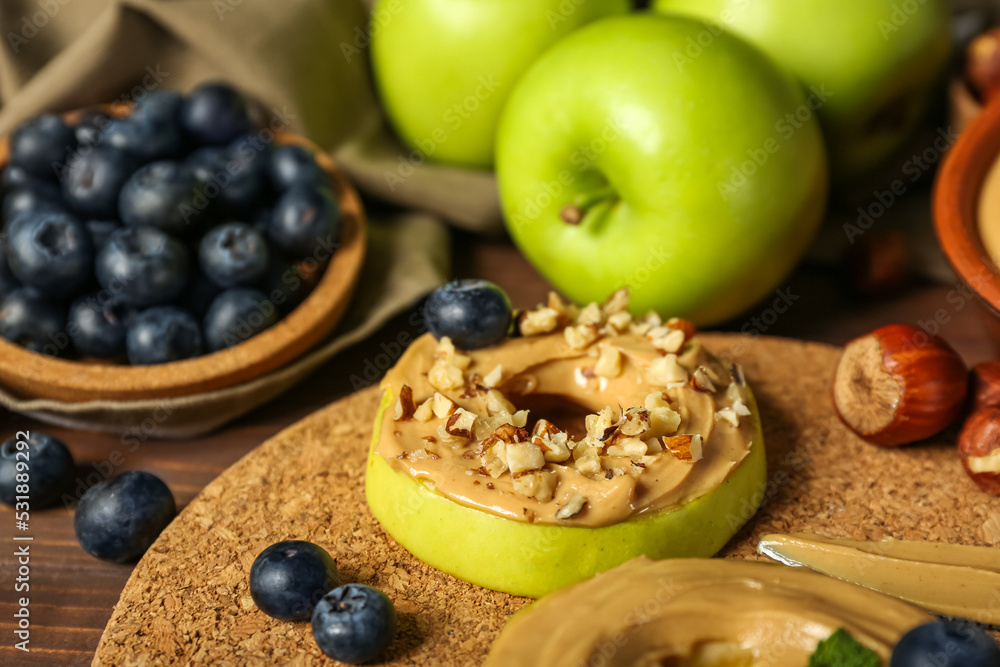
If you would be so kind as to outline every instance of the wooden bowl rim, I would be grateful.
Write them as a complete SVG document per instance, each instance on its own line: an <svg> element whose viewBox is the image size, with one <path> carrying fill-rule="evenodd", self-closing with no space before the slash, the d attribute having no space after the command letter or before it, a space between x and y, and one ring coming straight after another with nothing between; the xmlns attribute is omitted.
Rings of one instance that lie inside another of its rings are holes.
<svg viewBox="0 0 1000 667"><path fill-rule="evenodd" d="M937 237L948 260L956 272L994 312L1000 313L1000 276L984 247L978 231L979 219L979 203L984 182L990 170L1000 157L1000 103L986 106L966 127L945 157L936 177L933 190L933 216Z"/></svg>
<svg viewBox="0 0 1000 667"><path fill-rule="evenodd" d="M67 360L32 352L0 337L0 383L32 398L48 398L73 402L100 400L137 400L185 396L234 386L280 368L308 351L337 324L350 299L365 257L367 241L366 221L360 197L346 177L325 152L305 137L281 130L273 131L275 145L297 144L312 152L320 166L330 175L330 183L339 202L342 218L341 239L320 280L303 302L272 327L235 346L191 359L149 366L136 366ZM120 117L128 112L128 106L97 107ZM0 155L0 170L6 166L8 137L4 137ZM63 114L70 119L77 117L81 110Z"/></svg>

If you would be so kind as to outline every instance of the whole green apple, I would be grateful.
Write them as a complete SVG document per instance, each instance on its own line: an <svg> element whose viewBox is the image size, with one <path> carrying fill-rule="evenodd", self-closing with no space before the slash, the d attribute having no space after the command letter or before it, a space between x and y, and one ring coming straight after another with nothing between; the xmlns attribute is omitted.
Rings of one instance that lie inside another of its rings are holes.
<svg viewBox="0 0 1000 667"><path fill-rule="evenodd" d="M544 50L577 28L604 16L626 13L630 8L629 0L377 0L373 8L372 39L372 60L376 83L390 121L406 143L424 158L471 167L489 168L493 164L496 127L503 105L515 83Z"/></svg>
<svg viewBox="0 0 1000 667"><path fill-rule="evenodd" d="M678 64L674 55L709 28L702 22L681 16L637 14L605 19L580 29L550 49L521 79L505 108L497 138L497 171L507 227L521 250L549 281L578 303L597 301L622 286L630 287L634 314L655 310L666 316L681 316L706 326L732 317L753 305L783 280L805 251L822 217L828 185L825 151L814 111L822 103L816 94L805 97L794 79L746 41L722 32L697 60Z"/></svg>
<svg viewBox="0 0 1000 667"><path fill-rule="evenodd" d="M713 557L754 514L764 499L766 484L766 456L758 409L752 395L748 396L754 427L750 452L716 489L678 508L635 517L620 523L596 528L535 524L507 519L462 505L432 490L405 473L396 472L375 450L385 411L394 404L395 396L387 389L377 415L367 464L365 486L367 504L386 531L411 553L436 568L477 585L517 595L538 597L612 568L643 554L656 559L679 557Z"/></svg>
<svg viewBox="0 0 1000 667"><path fill-rule="evenodd" d="M836 181L851 181L879 164L906 140L920 120L948 60L950 49L950 12L947 0L654 0L654 10L679 12L704 18L712 27L680 48L675 56L682 61L695 59L712 48L716 37L723 28L743 36L797 76L807 89L821 90L826 98L818 113L827 136L833 175Z"/></svg>

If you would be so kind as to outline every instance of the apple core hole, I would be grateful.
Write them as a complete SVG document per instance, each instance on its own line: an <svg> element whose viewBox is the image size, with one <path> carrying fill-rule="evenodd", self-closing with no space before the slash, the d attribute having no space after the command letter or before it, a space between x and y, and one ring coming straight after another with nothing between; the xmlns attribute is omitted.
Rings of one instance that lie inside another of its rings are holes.
<svg viewBox="0 0 1000 667"><path fill-rule="evenodd" d="M530 426L539 419L545 419L560 429L567 432L574 440L581 440L586 436L585 417L595 411L579 403L560 395L553 394L532 393L521 395L508 395L508 399L514 403L518 410L530 410Z"/></svg>

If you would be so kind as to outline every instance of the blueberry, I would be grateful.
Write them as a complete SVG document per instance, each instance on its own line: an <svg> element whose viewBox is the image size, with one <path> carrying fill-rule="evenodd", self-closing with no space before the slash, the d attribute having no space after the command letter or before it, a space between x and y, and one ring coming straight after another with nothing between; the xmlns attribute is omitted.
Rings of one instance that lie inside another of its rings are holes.
<svg viewBox="0 0 1000 667"><path fill-rule="evenodd" d="M120 563L134 561L146 551L176 514L175 501L167 485L157 477L147 472L128 471L99 483L87 490L79 501L74 518L75 533L82 548L94 557Z"/></svg>
<svg viewBox="0 0 1000 667"><path fill-rule="evenodd" d="M42 432L30 431L26 439L11 437L0 445L0 500L13 506L18 495L27 495L31 509L41 509L55 505L72 481L75 469L72 455L63 442ZM18 483L17 474L27 474L28 494L16 490ZM18 462L23 462L22 470L18 470Z"/></svg>
<svg viewBox="0 0 1000 667"><path fill-rule="evenodd" d="M184 98L180 92L169 90L155 90L149 92L140 100L136 104L132 113L132 117L144 120L151 120L168 121L174 123L178 121Z"/></svg>
<svg viewBox="0 0 1000 667"><path fill-rule="evenodd" d="M495 284L481 280L459 280L447 284L433 291L425 303L423 311L427 327L436 338L449 337L459 349L473 350L492 346L502 342L507 335L512 319L511 305L505 293Z"/></svg>
<svg viewBox="0 0 1000 667"><path fill-rule="evenodd" d="M105 245L98 253L96 261L96 275L101 286L118 296L126 305L142 307L168 303L180 295L188 280L190 261L188 251L181 243L162 231L152 227L126 227L112 233Z"/></svg>
<svg viewBox="0 0 1000 667"><path fill-rule="evenodd" d="M22 285L12 274L7 263L5 247L6 245L6 239L0 235L0 300L15 289Z"/></svg>
<svg viewBox="0 0 1000 667"><path fill-rule="evenodd" d="M326 656L350 664L360 664L381 656L392 642L397 626L396 613L392 602L385 594L374 588L359 584L348 584L332 590L321 599L314 609L311 622L314 640Z"/></svg>
<svg viewBox="0 0 1000 667"><path fill-rule="evenodd" d="M102 291L76 299L69 310L66 329L75 347L82 355L103 359L110 359L122 355L125 350L125 342L127 327L128 309L122 304Z"/></svg>
<svg viewBox="0 0 1000 667"><path fill-rule="evenodd" d="M9 237L5 247L8 262L12 273L22 283L36 288L45 295L60 296L78 292L85 287L92 276L94 252L89 234L84 226L69 214L46 212L29 213L17 217L9 226Z"/></svg>
<svg viewBox="0 0 1000 667"><path fill-rule="evenodd" d="M141 312L132 319L128 327L126 342L127 353L130 363L134 365L148 365L166 363L197 357L202 353L202 338L197 321L192 314L185 310L172 306L158 306Z"/></svg>
<svg viewBox="0 0 1000 667"><path fill-rule="evenodd" d="M302 185L296 185L283 194L275 205L269 231L269 236L273 243L293 259L300 259L314 255L320 247L330 249L339 240L341 224L341 215L338 202L329 190Z"/></svg>
<svg viewBox="0 0 1000 667"><path fill-rule="evenodd" d="M113 219L118 217L118 206L119 194L123 186L133 173L135 166L133 159L123 152L112 147L103 145L95 148L84 155L80 155L71 161L62 181L62 186L65 200L72 209L85 217L99 219Z"/></svg>
<svg viewBox="0 0 1000 667"><path fill-rule="evenodd" d="M206 83L195 88L187 97L180 109L180 124L190 137L198 143L205 145L226 145L239 135L249 132L251 127L247 105L243 97L229 86L221 83Z"/></svg>
<svg viewBox="0 0 1000 667"><path fill-rule="evenodd" d="M174 234L181 234L196 230L201 214L208 202L204 198L204 185L199 181L190 167L175 161L159 161L142 167L131 176L121 190L119 201L120 217L124 224L130 226L152 226Z"/></svg>
<svg viewBox="0 0 1000 667"><path fill-rule="evenodd" d="M256 205L266 193L267 184L262 166L264 159L252 150L252 146L242 151L233 151L227 147L203 147L190 155L187 161L197 176L205 185L206 196L210 198L217 214L226 217L240 216L254 212Z"/></svg>
<svg viewBox="0 0 1000 667"><path fill-rule="evenodd" d="M268 245L264 237L259 231L244 223L235 222L218 226L207 233L202 239L199 249L200 265L203 272L221 287L250 286L262 278L268 267L269 259Z"/></svg>
<svg viewBox="0 0 1000 667"><path fill-rule="evenodd" d="M10 136L10 163L22 167L39 178L51 178L56 172L56 167L65 164L67 157L76 147L76 138L74 132L61 117L49 114L43 114L29 119L17 127Z"/></svg>
<svg viewBox="0 0 1000 667"><path fill-rule="evenodd" d="M224 290L199 270L189 280L187 285L179 297L175 300L175 304L189 311L200 319L204 317L216 297Z"/></svg>
<svg viewBox="0 0 1000 667"><path fill-rule="evenodd" d="M317 602L328 592L340 584L335 562L328 552L317 545L306 541L291 540L273 544L262 551L251 567L249 581L251 596L258 608L268 615L281 620L299 620L309 618Z"/></svg>
<svg viewBox="0 0 1000 667"><path fill-rule="evenodd" d="M317 163L312 153L301 146L293 145L286 145L275 149L269 160L269 173L272 183L277 190L284 191L299 184L315 187L328 185L330 179Z"/></svg>
<svg viewBox="0 0 1000 667"><path fill-rule="evenodd" d="M280 258L273 258L262 282L261 287L273 302L278 305L283 313L289 313L299 306L311 292L322 276L322 269L318 269L312 272L307 272L304 267Z"/></svg>
<svg viewBox="0 0 1000 667"><path fill-rule="evenodd" d="M91 109L88 109L83 112L78 122L74 128L76 139L79 147L89 149L98 145L101 141L104 133L110 124L112 120L111 116L103 112Z"/></svg>
<svg viewBox="0 0 1000 667"><path fill-rule="evenodd" d="M122 228L118 221L112 220L89 220L84 223L90 236L92 245L96 253L105 246L111 235L116 231Z"/></svg>
<svg viewBox="0 0 1000 667"><path fill-rule="evenodd" d="M970 621L952 620L942 620L914 628L905 634L896 645L891 658L890 667L1000 667L1000 647L981 629Z"/></svg>
<svg viewBox="0 0 1000 667"><path fill-rule="evenodd" d="M19 189L8 192L4 197L3 208L3 218L9 224L22 213L47 211L48 212L66 212L62 199L61 193L58 189L50 190L31 188L33 189Z"/></svg>
<svg viewBox="0 0 1000 667"><path fill-rule="evenodd" d="M41 194L61 200L61 191L57 183L53 180L49 180L37 177L18 165L10 164L4 168L0 182L3 190L7 192L22 189L36 190Z"/></svg>
<svg viewBox="0 0 1000 667"><path fill-rule="evenodd" d="M206 342L211 352L234 346L262 332L275 324L279 319L275 305L260 290L244 288L232 288L221 293L212 303L203 321Z"/></svg>
<svg viewBox="0 0 1000 667"><path fill-rule="evenodd" d="M65 314L62 309L48 301L40 292L30 287L20 287L7 294L0 303L0 336L25 348L35 352L58 356L63 351L56 342L66 323Z"/></svg>
<svg viewBox="0 0 1000 667"><path fill-rule="evenodd" d="M182 149L183 136L175 121L153 117L145 118L132 116L111 121L103 134L102 143L122 151L132 157L140 164L177 157Z"/></svg>

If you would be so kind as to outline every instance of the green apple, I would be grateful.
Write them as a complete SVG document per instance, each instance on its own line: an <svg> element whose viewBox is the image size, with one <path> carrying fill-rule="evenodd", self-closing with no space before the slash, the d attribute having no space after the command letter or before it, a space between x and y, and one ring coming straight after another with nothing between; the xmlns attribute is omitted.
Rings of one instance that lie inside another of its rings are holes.
<svg viewBox="0 0 1000 667"><path fill-rule="evenodd" d="M807 89L820 90L826 99L818 113L827 135L833 174L836 181L850 181L873 168L903 144L920 120L950 54L950 9L947 0L712 0L654 0L653 9L695 15L711 23L711 29L680 48L678 58L696 58L712 48L716 36L723 28L742 35L796 75Z"/></svg>
<svg viewBox="0 0 1000 667"><path fill-rule="evenodd" d="M631 289L633 313L652 310L709 325L732 317L756 303L783 280L807 248L822 217L828 186L825 152L813 108L821 104L815 96L806 97L794 79L746 41L724 33L717 35L712 48L690 62L678 62L674 56L709 28L704 23L689 18L646 13L605 19L582 28L555 45L526 73L512 93L502 117L497 140L497 171L507 227L521 250L549 281L578 303L596 302L623 285Z"/></svg>
<svg viewBox="0 0 1000 667"><path fill-rule="evenodd" d="M766 484L766 458L758 411L752 395L748 397L755 430L749 455L729 475L719 487L677 509L644 515L605 527L590 528L534 524L507 519L456 503L432 490L405 473L396 472L375 450L385 410L395 402L391 391L386 391L377 414L366 474L366 497L370 509L391 536L418 558L444 572L486 588L536 598L614 567L642 554L653 558L714 556L753 515L763 500Z"/></svg>
<svg viewBox="0 0 1000 667"><path fill-rule="evenodd" d="M493 163L496 126L504 104L515 83L544 50L574 30L601 17L628 12L630 0L377 0L373 9L371 53L376 83L390 121L404 141L425 158L469 167L490 168Z"/></svg>

